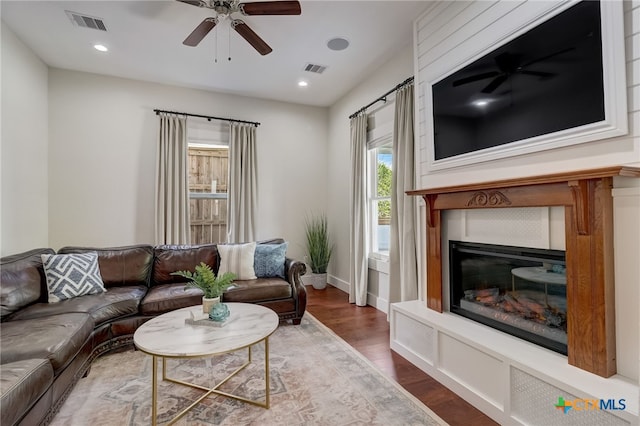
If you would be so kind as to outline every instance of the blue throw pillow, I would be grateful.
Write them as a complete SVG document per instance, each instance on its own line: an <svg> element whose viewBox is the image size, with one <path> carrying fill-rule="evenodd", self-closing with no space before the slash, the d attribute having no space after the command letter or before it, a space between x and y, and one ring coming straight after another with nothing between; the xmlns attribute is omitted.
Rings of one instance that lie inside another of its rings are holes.
<svg viewBox="0 0 640 426"><path fill-rule="evenodd" d="M254 268L257 278L280 277L286 279L284 273L284 267L287 247L288 243L286 242L281 244L257 244L255 249L254 262Z"/></svg>

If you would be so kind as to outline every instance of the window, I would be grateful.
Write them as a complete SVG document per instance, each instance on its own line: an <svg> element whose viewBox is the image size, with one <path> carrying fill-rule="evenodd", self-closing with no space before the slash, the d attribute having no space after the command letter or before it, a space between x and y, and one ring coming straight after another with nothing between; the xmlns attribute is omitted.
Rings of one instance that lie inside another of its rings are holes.
<svg viewBox="0 0 640 426"><path fill-rule="evenodd" d="M375 257L387 257L389 253L391 208L392 155L392 147L390 139L377 146L371 147L369 150L368 171L369 175L368 184L368 197L370 224L369 223L370 247L370 253Z"/></svg>
<svg viewBox="0 0 640 426"><path fill-rule="evenodd" d="M189 164L190 218L191 244L220 243L226 242L227 230L227 197L228 163L229 152L228 145L229 132L227 122L212 122L204 120L189 119L187 129L187 136L189 145L188 160Z"/></svg>
<svg viewBox="0 0 640 426"><path fill-rule="evenodd" d="M394 113L394 100L390 100L383 106L368 115L367 146L368 150L367 173L368 206L369 220L368 228L369 244L369 258L381 260L388 260L390 243L391 201L393 133Z"/></svg>

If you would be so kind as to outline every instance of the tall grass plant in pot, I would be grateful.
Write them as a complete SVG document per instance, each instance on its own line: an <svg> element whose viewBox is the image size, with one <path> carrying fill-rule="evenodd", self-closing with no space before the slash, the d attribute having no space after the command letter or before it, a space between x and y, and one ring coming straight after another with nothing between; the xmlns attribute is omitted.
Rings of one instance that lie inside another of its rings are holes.
<svg viewBox="0 0 640 426"><path fill-rule="evenodd" d="M304 275L302 278L304 285L312 284L315 289L325 289L327 282L327 270L332 254L333 248L328 229L327 218L325 214L320 214L316 216L307 217L305 223L306 247L306 261L310 267L312 273Z"/></svg>

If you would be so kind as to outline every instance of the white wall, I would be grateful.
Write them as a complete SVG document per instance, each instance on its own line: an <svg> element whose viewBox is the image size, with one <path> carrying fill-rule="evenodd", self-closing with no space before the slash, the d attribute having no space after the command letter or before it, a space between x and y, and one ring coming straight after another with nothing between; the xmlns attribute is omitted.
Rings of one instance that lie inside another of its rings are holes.
<svg viewBox="0 0 640 426"><path fill-rule="evenodd" d="M56 249L64 245L90 245L105 246L141 243L154 243L154 192L157 128L157 117L152 109L162 109L262 122L258 129L258 199L257 238L282 237L290 241L289 255L302 259L305 211L321 211L326 206L327 135L328 122L326 109L195 90L52 68L49 73L49 129L50 149L49 166L50 246Z"/></svg>
<svg viewBox="0 0 640 426"><path fill-rule="evenodd" d="M369 76L363 76L363 81L331 107L329 113L328 158L327 180L328 184L327 207L328 220L331 233L335 241L335 250L329 270L329 283L348 291L349 285L349 219L350 163L350 122L348 117L357 110L366 105L414 74L413 59L413 46L408 46ZM388 276L374 277L376 285L372 289L370 303L386 311L387 307L385 301L376 302L376 298L380 295L377 283L388 283ZM388 290L382 294L388 296Z"/></svg>
<svg viewBox="0 0 640 426"><path fill-rule="evenodd" d="M48 131L47 110L48 106L47 83L47 66L29 49L23 44L7 26L1 23L1 90L2 94L1 135L1 204L0 251L2 256L48 245L48 165L47 161L48 147Z"/></svg>

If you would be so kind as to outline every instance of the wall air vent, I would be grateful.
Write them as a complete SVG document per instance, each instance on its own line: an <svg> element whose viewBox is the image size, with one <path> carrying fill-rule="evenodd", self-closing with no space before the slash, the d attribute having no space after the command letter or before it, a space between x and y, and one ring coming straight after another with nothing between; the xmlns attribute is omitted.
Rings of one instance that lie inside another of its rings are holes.
<svg viewBox="0 0 640 426"><path fill-rule="evenodd" d="M107 31L106 27L103 20L101 18L93 17L70 11L65 11L67 15L74 25L80 27L93 29L103 31Z"/></svg>
<svg viewBox="0 0 640 426"><path fill-rule="evenodd" d="M316 64L307 63L304 68L304 71L321 74L326 70L327 66L320 65Z"/></svg>

